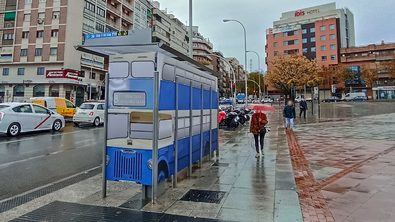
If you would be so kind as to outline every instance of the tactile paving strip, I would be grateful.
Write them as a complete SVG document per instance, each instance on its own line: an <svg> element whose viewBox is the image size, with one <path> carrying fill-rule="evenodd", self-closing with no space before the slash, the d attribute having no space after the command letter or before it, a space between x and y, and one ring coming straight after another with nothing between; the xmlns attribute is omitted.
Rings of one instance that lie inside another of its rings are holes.
<svg viewBox="0 0 395 222"><path fill-rule="evenodd" d="M73 184L89 178L94 176L100 173L101 171L101 166L86 172L56 183L47 186L42 188L20 196L17 196L11 199L5 200L7 201L0 202L0 213L2 213L16 207L48 194Z"/></svg>

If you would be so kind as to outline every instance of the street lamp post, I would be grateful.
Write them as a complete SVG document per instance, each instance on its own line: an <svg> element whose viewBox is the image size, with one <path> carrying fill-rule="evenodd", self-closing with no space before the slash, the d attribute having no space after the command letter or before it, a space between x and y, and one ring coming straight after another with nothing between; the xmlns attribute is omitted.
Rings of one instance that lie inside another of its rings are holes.
<svg viewBox="0 0 395 222"><path fill-rule="evenodd" d="M208 55L216 57L218 58L225 62L230 68L231 71L233 76L233 81L235 88L234 87L233 92L234 102L236 99L236 76L235 71L230 63L224 58L218 55L214 54L210 54Z"/></svg>
<svg viewBox="0 0 395 222"><path fill-rule="evenodd" d="M192 11L193 12L192 0L189 0L189 57L192 58L193 58L193 29L192 25L193 25Z"/></svg>
<svg viewBox="0 0 395 222"><path fill-rule="evenodd" d="M244 32L244 60L245 58L244 65L244 69L247 70L247 36L245 27L240 21L233 19L224 19L223 22L235 22L239 23L242 27ZM248 73L246 73L245 78L245 96L246 94L245 102L246 107L248 104L248 83L247 85L248 77Z"/></svg>
<svg viewBox="0 0 395 222"><path fill-rule="evenodd" d="M260 57L259 53L258 53L255 51L248 50L247 53L249 52L252 53L256 54L258 59L258 71L259 81L259 85L261 85L261 70ZM261 100L262 92L262 91L260 91L259 97Z"/></svg>

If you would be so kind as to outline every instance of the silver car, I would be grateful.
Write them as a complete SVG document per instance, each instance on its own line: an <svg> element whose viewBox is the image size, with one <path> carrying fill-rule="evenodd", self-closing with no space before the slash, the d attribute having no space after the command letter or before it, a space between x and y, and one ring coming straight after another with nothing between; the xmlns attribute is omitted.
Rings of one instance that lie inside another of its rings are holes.
<svg viewBox="0 0 395 222"><path fill-rule="evenodd" d="M46 130L60 131L65 125L64 117L57 113L39 105L30 103L19 103L14 102L10 103L0 103L0 133L5 133L11 136L16 136L21 133L37 131Z"/></svg>

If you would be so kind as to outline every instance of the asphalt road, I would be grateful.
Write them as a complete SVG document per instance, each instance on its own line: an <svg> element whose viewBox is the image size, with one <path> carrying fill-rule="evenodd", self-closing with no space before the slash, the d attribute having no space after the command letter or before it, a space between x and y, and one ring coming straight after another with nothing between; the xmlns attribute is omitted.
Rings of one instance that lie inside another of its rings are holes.
<svg viewBox="0 0 395 222"><path fill-rule="evenodd" d="M104 141L104 127L94 128L90 127L76 128L68 123L62 132L55 133L48 131L25 134L15 138L10 138L4 135L0 135L0 200L16 195L34 188L36 188L100 165L102 156L102 152Z"/></svg>

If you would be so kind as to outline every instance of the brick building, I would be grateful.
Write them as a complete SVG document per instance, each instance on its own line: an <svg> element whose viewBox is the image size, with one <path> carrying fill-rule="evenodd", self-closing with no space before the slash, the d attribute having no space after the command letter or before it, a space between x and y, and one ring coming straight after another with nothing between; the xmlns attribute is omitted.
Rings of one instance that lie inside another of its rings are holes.
<svg viewBox="0 0 395 222"><path fill-rule="evenodd" d="M381 44L373 44L362 46L353 47L347 48L343 48L340 50L341 58L340 62L354 72L357 76L361 74L362 70L362 67L365 67L377 70L378 74L378 80L373 84L372 93L370 96L374 99L380 100L381 99L395 99L395 80L388 67L389 63L395 63L395 43L386 43L382 42ZM353 91L367 91L366 85L363 84L358 87L354 87Z"/></svg>

